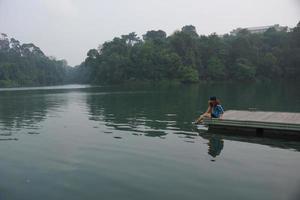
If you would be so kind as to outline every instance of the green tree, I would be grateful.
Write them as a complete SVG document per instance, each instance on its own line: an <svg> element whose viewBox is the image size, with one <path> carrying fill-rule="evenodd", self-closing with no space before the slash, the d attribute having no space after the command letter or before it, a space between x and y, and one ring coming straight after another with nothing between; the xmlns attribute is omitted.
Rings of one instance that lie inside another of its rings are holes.
<svg viewBox="0 0 300 200"><path fill-rule="evenodd" d="M9 39L6 34L1 34L0 41L0 86L23 86L42 85L46 85L61 84L66 82L66 77L67 69L70 69L65 60L57 60L49 58L44 54L40 48L31 43L26 44L22 44L17 40L13 38Z"/></svg>
<svg viewBox="0 0 300 200"><path fill-rule="evenodd" d="M199 76L198 71L193 68L194 67L188 66L183 66L181 69L181 81L184 83L195 83L199 81Z"/></svg>
<svg viewBox="0 0 300 200"><path fill-rule="evenodd" d="M233 76L236 80L246 81L250 81L255 79L256 70L254 66L250 63L250 61L244 58L241 58L237 59L232 72L231 72Z"/></svg>
<svg viewBox="0 0 300 200"><path fill-rule="evenodd" d="M98 51L94 50L89 53L84 63L75 69L82 74L89 74L82 71L87 70L91 75L88 82L95 83L121 83L129 80L150 81L173 80L179 80L185 83L196 82L200 80L215 80L251 81L260 80L289 79L296 79L300 73L300 33L299 24L289 32L285 29L278 31L273 28L269 29L265 33L253 34L246 29L240 29L237 34L226 34L221 37L215 34L198 36L195 26L189 25L182 27L181 31L177 31L168 37L163 30L145 32L141 41L134 32L114 39L112 41L104 43Z"/></svg>
<svg viewBox="0 0 300 200"><path fill-rule="evenodd" d="M278 61L277 58L271 53L269 52L265 54L260 58L260 62L257 69L257 75L265 78L270 79L278 77L281 73L281 71L278 65Z"/></svg>
<svg viewBox="0 0 300 200"><path fill-rule="evenodd" d="M196 27L192 25L187 25L181 28L183 29L181 31L185 33L191 35L189 36L196 37L197 39L198 35L198 34L196 30Z"/></svg>
<svg viewBox="0 0 300 200"><path fill-rule="evenodd" d="M152 31L148 31L147 33L143 35L143 40L146 41L150 41L159 43L165 40L167 35L166 34L164 31L160 30L157 31L153 30Z"/></svg>
<svg viewBox="0 0 300 200"><path fill-rule="evenodd" d="M207 68L208 72L208 76L212 78L214 80L221 80L225 78L225 67L221 60L216 57L211 57L208 62L208 66Z"/></svg>

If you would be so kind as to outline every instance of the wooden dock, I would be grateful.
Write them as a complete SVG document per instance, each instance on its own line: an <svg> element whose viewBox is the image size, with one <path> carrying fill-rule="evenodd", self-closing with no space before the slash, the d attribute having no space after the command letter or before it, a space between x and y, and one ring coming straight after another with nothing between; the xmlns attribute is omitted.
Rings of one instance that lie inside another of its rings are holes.
<svg viewBox="0 0 300 200"><path fill-rule="evenodd" d="M246 111L230 110L225 112L222 119L205 119L204 124L208 126L210 131L216 132L217 131L224 133L224 132L245 134L246 135L251 135L271 137L290 138L300 139L300 113L276 112L250 111Z"/></svg>

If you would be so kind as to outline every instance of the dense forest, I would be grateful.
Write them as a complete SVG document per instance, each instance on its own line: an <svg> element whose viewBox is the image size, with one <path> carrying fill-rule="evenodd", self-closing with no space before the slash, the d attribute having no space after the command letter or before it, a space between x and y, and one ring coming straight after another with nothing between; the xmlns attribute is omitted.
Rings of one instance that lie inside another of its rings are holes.
<svg viewBox="0 0 300 200"><path fill-rule="evenodd" d="M42 52L40 48L31 43L27 44L22 44L17 40L13 38L9 39L7 35L1 32L0 37L0 87L25 86L50 85L58 84L62 84L66 82L68 73L70 71L70 67L67 66L67 62L64 60L57 60L48 57Z"/></svg>
<svg viewBox="0 0 300 200"><path fill-rule="evenodd" d="M142 39L138 37L134 32L129 34L114 38L112 41L106 42L97 49L88 50L87 57L83 63L72 71L73 81L96 84L116 84L131 81L176 81L184 83L191 83L201 81L257 81L280 80L292 80L297 79L300 75L300 21L297 26L289 30L287 28L283 30L279 31L274 28L269 29L263 33L251 33L246 29L242 29L236 34L227 34L220 36L213 34L207 36L198 34L195 27L191 25L185 26L179 31L175 31L172 35L167 36L166 32L160 30L156 31L152 30L143 35Z"/></svg>
<svg viewBox="0 0 300 200"><path fill-rule="evenodd" d="M198 34L194 26L188 25L168 36L163 30L151 30L144 34L141 39L134 32L116 38L101 45L96 49L92 49L87 52L87 57L83 63L73 68L68 66L66 61L47 57L38 47L31 43L27 44L22 44L14 38L9 39L6 34L0 34L0 87L9 86L51 85L69 83L110 84L117 84L129 82L151 82L172 81L184 83L195 83L201 81L258 81L281 80L296 80L300 75L300 21L297 26L291 29L284 29L279 31L274 28L269 29L263 33L251 33L246 29L241 29L235 34L227 34L220 36L213 34L207 36Z"/></svg>

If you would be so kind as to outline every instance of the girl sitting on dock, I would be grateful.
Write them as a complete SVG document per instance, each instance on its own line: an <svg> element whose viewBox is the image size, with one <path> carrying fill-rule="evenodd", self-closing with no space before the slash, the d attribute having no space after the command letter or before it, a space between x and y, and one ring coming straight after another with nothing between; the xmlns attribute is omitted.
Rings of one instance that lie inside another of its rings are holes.
<svg viewBox="0 0 300 200"><path fill-rule="evenodd" d="M207 111L198 118L195 123L197 124L201 124L203 122L204 118L217 118L222 119L222 118L224 111L224 110L221 104L220 105L220 100L218 99L214 96L211 96L208 102L208 107Z"/></svg>

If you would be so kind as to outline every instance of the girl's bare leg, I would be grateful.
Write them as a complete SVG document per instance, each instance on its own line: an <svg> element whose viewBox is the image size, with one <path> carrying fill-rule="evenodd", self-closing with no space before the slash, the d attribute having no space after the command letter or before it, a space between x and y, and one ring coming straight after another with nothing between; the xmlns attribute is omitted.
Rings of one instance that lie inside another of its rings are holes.
<svg viewBox="0 0 300 200"><path fill-rule="evenodd" d="M210 117L209 118L211 117L212 108L211 104L210 106L211 101L208 101L208 106L207 111L198 118L195 122L197 124L199 124L203 122L204 118Z"/></svg>
<svg viewBox="0 0 300 200"><path fill-rule="evenodd" d="M211 114L209 113L205 113L199 117L196 121L196 124L202 123L205 117L206 118L210 118L211 116Z"/></svg>

